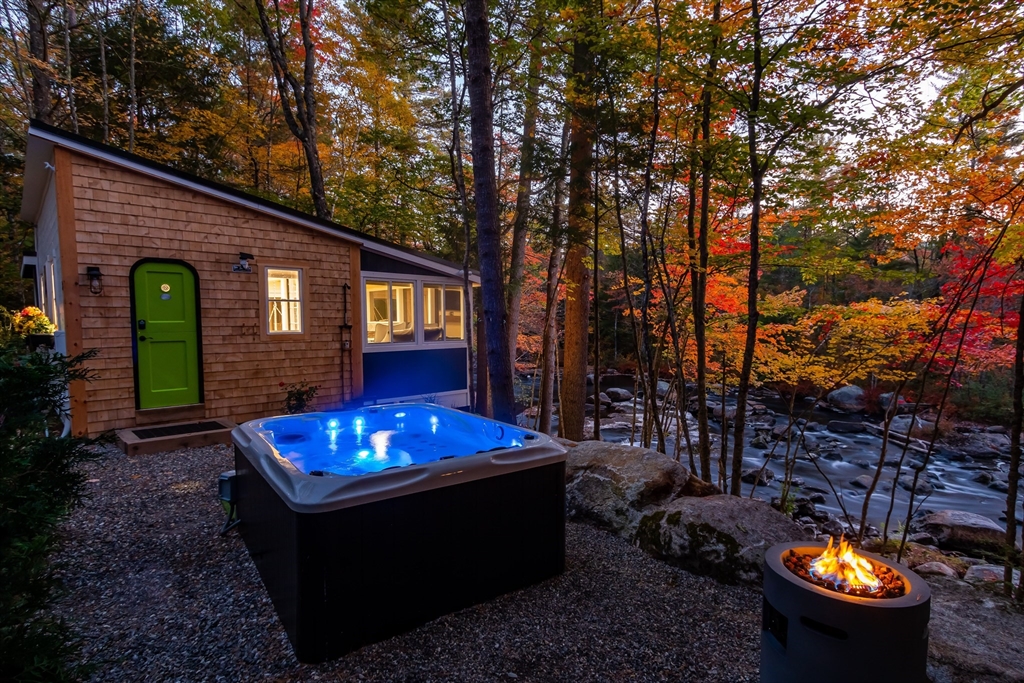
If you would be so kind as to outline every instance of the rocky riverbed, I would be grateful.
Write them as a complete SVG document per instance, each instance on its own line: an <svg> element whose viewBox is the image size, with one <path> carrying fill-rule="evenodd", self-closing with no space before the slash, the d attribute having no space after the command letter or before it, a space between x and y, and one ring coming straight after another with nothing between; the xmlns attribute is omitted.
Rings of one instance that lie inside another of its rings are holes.
<svg viewBox="0 0 1024 683"><path fill-rule="evenodd" d="M793 410L796 421L790 427L789 406L765 392L755 392L748 407L744 463L744 494L768 501L780 495L788 447L796 459L793 471L796 495L815 501L819 510L831 514L836 520L860 519L868 487L875 473L883 446L881 420L862 415L855 391L840 390L835 400L818 404L799 402ZM918 477L914 505L917 518L933 511L952 509L980 515L1004 526L1008 469L1009 439L1004 428L960 424L954 432L940 439L928 463ZM906 518L915 467L922 465L925 442L916 437L930 438L931 423L924 419L901 414L895 417L889 434L911 434L902 467L897 470L907 440L891 436L881 474L866 515L870 524L881 529L891 506L890 533ZM633 397L634 379L627 375L602 377L601 440L637 445L643 417L643 401ZM731 460L731 422L735 417L735 397L728 392L723 400L719 394L709 393L712 437L712 480L717 482L723 415L727 422L729 456ZM676 453L678 440L680 462L690 464L682 428L670 419L665 441L668 454ZM693 444L696 440L696 420L690 412L685 413ZM588 405L587 429L593 434L593 404ZM658 393L671 401L668 384L664 382ZM529 426L530 411L520 419Z"/></svg>

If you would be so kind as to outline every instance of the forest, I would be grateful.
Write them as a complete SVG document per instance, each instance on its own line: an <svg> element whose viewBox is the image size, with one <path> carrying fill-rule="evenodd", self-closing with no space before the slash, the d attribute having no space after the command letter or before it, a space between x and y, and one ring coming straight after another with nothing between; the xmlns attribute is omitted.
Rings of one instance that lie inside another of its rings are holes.
<svg viewBox="0 0 1024 683"><path fill-rule="evenodd" d="M867 498L879 483L886 447L901 451L900 464L912 479L910 505L937 442L963 425L1004 426L1010 442L1005 505L1008 547L1015 544L1024 403L1024 9L1014 0L534 0L228 0L0 0L0 122L2 305L18 308L33 302L18 272L22 251L31 248L31 227L17 219L28 120L41 121L385 239L459 262L481 273L479 359L488 377L476 401L509 422L525 407L528 425L574 440L602 439L601 376L609 370L633 377L630 441L671 454L726 491L739 496L754 404L767 395L787 408L793 426L803 410L848 384L863 388L867 410L883 414L882 452ZM897 406L906 406L924 463L904 465L910 441L888 439ZM782 505L786 504L793 459L787 442Z"/></svg>

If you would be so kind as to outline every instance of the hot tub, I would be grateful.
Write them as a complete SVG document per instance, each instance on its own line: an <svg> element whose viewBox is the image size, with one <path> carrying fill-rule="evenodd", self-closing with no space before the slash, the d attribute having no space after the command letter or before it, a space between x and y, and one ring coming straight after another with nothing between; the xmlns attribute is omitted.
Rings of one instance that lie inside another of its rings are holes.
<svg viewBox="0 0 1024 683"><path fill-rule="evenodd" d="M245 423L233 431L238 489L239 528L300 661L317 663L398 633L436 617L563 572L565 528L565 450L547 436L457 411L426 404L398 404L354 410L268 418Z"/></svg>

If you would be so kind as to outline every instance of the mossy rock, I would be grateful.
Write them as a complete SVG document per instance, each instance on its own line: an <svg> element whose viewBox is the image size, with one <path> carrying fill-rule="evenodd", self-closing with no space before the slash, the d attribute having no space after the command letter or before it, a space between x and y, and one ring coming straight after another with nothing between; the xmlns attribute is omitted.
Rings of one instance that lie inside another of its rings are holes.
<svg viewBox="0 0 1024 683"><path fill-rule="evenodd" d="M802 529L791 520L761 501L723 495L701 498L682 498L644 516L638 526L634 542L653 555L695 573L707 575L727 583L759 583L762 575L764 551L773 544L803 540Z"/></svg>

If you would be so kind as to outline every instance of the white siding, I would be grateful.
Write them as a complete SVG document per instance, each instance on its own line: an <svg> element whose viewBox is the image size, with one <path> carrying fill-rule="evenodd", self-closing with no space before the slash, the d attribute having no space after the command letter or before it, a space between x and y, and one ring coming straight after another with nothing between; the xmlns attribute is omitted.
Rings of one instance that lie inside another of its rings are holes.
<svg viewBox="0 0 1024 683"><path fill-rule="evenodd" d="M62 284L55 184L51 173L36 222L35 241L37 257L37 290L40 294L42 308L57 328L55 335L56 350L66 353Z"/></svg>

